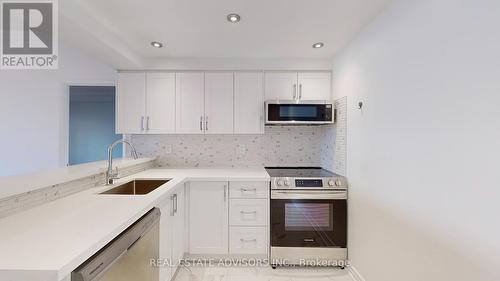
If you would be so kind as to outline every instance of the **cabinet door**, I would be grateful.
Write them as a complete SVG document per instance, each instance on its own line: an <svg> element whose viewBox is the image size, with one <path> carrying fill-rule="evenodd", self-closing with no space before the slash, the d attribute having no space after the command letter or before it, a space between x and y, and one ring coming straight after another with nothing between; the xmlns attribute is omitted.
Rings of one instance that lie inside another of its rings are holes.
<svg viewBox="0 0 500 281"><path fill-rule="evenodd" d="M170 280L173 274L171 264L165 264L164 261L171 263L171 258L173 242L172 235L173 233L172 228L173 224L172 207L172 201L170 197L160 202L159 207L161 212L160 223L159 259L162 263L159 268L159 272L160 278L159 280L166 281Z"/></svg>
<svg viewBox="0 0 500 281"><path fill-rule="evenodd" d="M299 97L302 100L331 100L331 72L305 72L303 73L298 73Z"/></svg>
<svg viewBox="0 0 500 281"><path fill-rule="evenodd" d="M214 72L214 73L205 73L205 134L231 134L234 132L233 127L233 118L234 120L233 111L234 106L233 103L233 72Z"/></svg>
<svg viewBox="0 0 500 281"><path fill-rule="evenodd" d="M185 251L185 242L186 244L185 235L185 190L183 185L175 192L173 201L174 205L174 211L172 231L173 231L172 260L173 264L172 271L173 275L175 273L180 262L184 255Z"/></svg>
<svg viewBox="0 0 500 281"><path fill-rule="evenodd" d="M175 73L148 73L146 77L146 131L149 133L161 134L166 133L175 133Z"/></svg>
<svg viewBox="0 0 500 281"><path fill-rule="evenodd" d="M228 254L228 221L227 182L191 182L189 185L189 252L192 254Z"/></svg>
<svg viewBox="0 0 500 281"><path fill-rule="evenodd" d="M264 134L264 104L263 81L261 72L238 72L234 74L234 134Z"/></svg>
<svg viewBox="0 0 500 281"><path fill-rule="evenodd" d="M297 99L298 88L297 81L297 72L267 72L265 75L265 96L266 100L288 100Z"/></svg>
<svg viewBox="0 0 500 281"><path fill-rule="evenodd" d="M202 124L204 117L204 73L200 72L188 72L184 73L176 73L176 133L185 134L203 134L204 130Z"/></svg>
<svg viewBox="0 0 500 281"><path fill-rule="evenodd" d="M119 73L117 81L116 115L116 132L120 134L137 134L144 133L145 104L146 86L146 73Z"/></svg>

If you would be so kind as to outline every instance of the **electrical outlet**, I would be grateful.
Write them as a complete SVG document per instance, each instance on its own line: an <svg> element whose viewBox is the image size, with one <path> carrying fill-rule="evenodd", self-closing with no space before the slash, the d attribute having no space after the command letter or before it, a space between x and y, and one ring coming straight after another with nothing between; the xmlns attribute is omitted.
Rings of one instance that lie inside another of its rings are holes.
<svg viewBox="0 0 500 281"><path fill-rule="evenodd" d="M173 150L172 152L173 149L171 144L166 144L168 145L165 145L164 149L166 154L172 154Z"/></svg>
<svg viewBox="0 0 500 281"><path fill-rule="evenodd" d="M247 149L246 146L247 145L243 145L241 143L238 147L238 153L241 154L245 154Z"/></svg>

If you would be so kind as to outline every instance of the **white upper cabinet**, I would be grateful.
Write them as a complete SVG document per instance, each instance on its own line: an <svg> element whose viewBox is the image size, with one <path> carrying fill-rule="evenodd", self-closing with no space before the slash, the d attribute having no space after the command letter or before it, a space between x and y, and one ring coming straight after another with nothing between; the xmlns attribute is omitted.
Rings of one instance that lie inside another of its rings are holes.
<svg viewBox="0 0 500 281"><path fill-rule="evenodd" d="M269 72L265 74L265 94L266 100L331 100L331 73L324 71L315 72Z"/></svg>
<svg viewBox="0 0 500 281"><path fill-rule="evenodd" d="M146 98L146 73L119 73L117 78L116 105L116 132L123 134L140 134L145 132L146 104L145 106Z"/></svg>
<svg viewBox="0 0 500 281"><path fill-rule="evenodd" d="M158 72L122 72L118 73L116 116L116 132L123 134L264 134L264 100L331 100L331 72L325 71L306 71L302 72L290 71L271 71L266 73L255 71L227 72L214 71L210 72L182 72L178 73Z"/></svg>
<svg viewBox="0 0 500 281"><path fill-rule="evenodd" d="M264 101L263 80L263 76L262 72L236 72L234 75L234 134L264 134Z"/></svg>
<svg viewBox="0 0 500 281"><path fill-rule="evenodd" d="M266 100L288 100L297 99L297 72L267 72L265 75L265 94Z"/></svg>
<svg viewBox="0 0 500 281"><path fill-rule="evenodd" d="M299 99L306 100L331 100L331 72L306 72L300 73L299 71L298 76L298 87Z"/></svg>
<svg viewBox="0 0 500 281"><path fill-rule="evenodd" d="M205 102L204 98L205 76L203 72L188 72L184 73L176 73L176 133L185 134L204 134L204 129L205 116L204 107Z"/></svg>
<svg viewBox="0 0 500 281"><path fill-rule="evenodd" d="M175 133L175 73L147 73L146 78L146 122L145 127L147 133L162 134Z"/></svg>
<svg viewBox="0 0 500 281"><path fill-rule="evenodd" d="M205 117L204 128L206 134L233 134L234 130L233 125L233 111L234 107L233 102L233 91L234 87L233 82L233 72L214 72L205 74Z"/></svg>

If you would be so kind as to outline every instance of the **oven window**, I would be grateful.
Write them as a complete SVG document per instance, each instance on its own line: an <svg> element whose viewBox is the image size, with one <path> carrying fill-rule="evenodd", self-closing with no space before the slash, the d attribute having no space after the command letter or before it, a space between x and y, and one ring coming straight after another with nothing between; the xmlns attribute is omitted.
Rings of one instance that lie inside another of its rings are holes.
<svg viewBox="0 0 500 281"><path fill-rule="evenodd" d="M343 199L271 199L271 206L270 210L271 220L271 245L274 247L346 247L347 243L347 200Z"/></svg>
<svg viewBox="0 0 500 281"><path fill-rule="evenodd" d="M321 203L287 203L285 206L285 231L333 231L332 218L333 212L331 204Z"/></svg>
<svg viewBox="0 0 500 281"><path fill-rule="evenodd" d="M316 118L318 115L318 110L317 106L303 105L281 105L279 109L279 113L280 117L285 118Z"/></svg>

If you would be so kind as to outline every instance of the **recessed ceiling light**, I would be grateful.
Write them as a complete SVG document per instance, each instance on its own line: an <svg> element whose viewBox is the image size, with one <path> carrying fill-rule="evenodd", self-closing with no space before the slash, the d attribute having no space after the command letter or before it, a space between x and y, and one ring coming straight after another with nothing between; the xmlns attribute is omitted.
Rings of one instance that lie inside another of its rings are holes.
<svg viewBox="0 0 500 281"><path fill-rule="evenodd" d="M236 14L232 13L234 14L230 14L227 16L227 20L232 23L237 23L239 22L241 18L240 15Z"/></svg>
<svg viewBox="0 0 500 281"><path fill-rule="evenodd" d="M161 48L165 45L162 43L157 41L153 41L152 43L151 41L151 45L156 48Z"/></svg>
<svg viewBox="0 0 500 281"><path fill-rule="evenodd" d="M320 42L313 44L313 46L312 47L316 49L321 48L325 45L323 44L325 43Z"/></svg>

